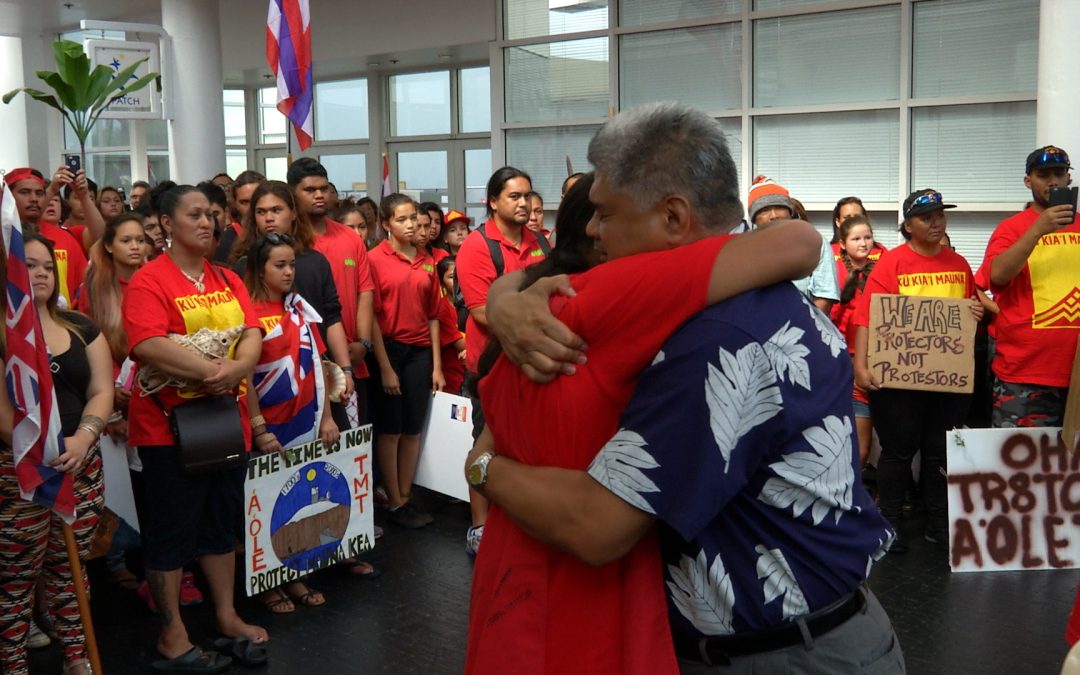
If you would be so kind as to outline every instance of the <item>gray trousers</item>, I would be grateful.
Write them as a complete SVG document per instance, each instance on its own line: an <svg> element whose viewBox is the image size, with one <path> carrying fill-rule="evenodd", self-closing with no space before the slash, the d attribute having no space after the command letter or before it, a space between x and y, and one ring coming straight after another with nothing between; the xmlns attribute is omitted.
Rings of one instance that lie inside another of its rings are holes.
<svg viewBox="0 0 1080 675"><path fill-rule="evenodd" d="M877 599L867 588L862 587L866 602L862 610L839 626L807 643L752 655L733 657L730 665L714 666L679 658L682 675L715 675L719 673L738 675L760 674L833 675L857 674L874 675L887 675L903 674L906 670L899 642L889 618Z"/></svg>

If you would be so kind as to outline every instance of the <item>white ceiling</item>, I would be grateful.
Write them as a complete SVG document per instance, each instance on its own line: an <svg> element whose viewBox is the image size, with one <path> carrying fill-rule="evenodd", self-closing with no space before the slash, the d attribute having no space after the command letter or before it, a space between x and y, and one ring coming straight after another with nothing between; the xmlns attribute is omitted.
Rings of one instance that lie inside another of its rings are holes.
<svg viewBox="0 0 1080 675"><path fill-rule="evenodd" d="M160 2L156 0L0 0L0 35L22 37L52 34L77 28L80 20L87 19L160 23Z"/></svg>

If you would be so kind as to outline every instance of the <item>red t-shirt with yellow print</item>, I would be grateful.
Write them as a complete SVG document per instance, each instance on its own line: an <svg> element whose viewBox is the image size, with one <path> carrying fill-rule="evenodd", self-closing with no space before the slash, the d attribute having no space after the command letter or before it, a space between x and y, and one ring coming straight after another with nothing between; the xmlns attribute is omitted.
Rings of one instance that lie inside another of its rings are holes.
<svg viewBox="0 0 1080 675"><path fill-rule="evenodd" d="M1080 328L1080 216L1072 224L1053 233L1042 236L1020 273L1004 286L990 285L1001 311L995 319L996 356L991 366L995 375L1005 381L1054 387L1068 387ZM994 258L1012 246L1031 226L1040 214L1029 208L999 223L989 240L982 268L988 281L990 267Z"/></svg>
<svg viewBox="0 0 1080 675"><path fill-rule="evenodd" d="M135 347L144 340L154 337L167 337L171 333L192 335L202 328L225 330L233 327L258 328L260 324L245 286L238 276L230 270L212 267L210 262L204 261L203 292L198 292L191 281L181 272L168 255L163 255L148 263L133 275L122 302L123 323L133 358ZM129 444L136 446L171 445L175 443L166 417L152 396L144 396L136 382L129 405ZM156 396L167 409L204 394L194 391L182 391L172 387L164 387ZM246 445L250 447L250 427L246 400L246 382L241 382L238 403Z"/></svg>
<svg viewBox="0 0 1080 675"><path fill-rule="evenodd" d="M943 246L937 255L925 256L917 253L906 243L884 253L875 265L866 282L853 321L858 326L869 326L871 296L877 294L895 294L925 297L958 298L970 298L974 293L974 283L971 268L962 256Z"/></svg>

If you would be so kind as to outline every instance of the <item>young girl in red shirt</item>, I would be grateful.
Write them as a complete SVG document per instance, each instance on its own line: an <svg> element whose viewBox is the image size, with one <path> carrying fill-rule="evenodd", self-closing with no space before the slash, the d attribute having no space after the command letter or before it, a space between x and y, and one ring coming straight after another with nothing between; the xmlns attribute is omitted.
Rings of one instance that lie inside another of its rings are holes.
<svg viewBox="0 0 1080 675"><path fill-rule="evenodd" d="M420 434L426 421L431 389L442 390L445 385L442 369L438 313L439 287L433 260L413 243L417 225L417 206L409 196L395 193L383 198L379 213L389 238L372 249L369 258L375 289L376 330L373 336L377 363L375 409L376 454L389 502L390 520L399 526L415 529L434 522L432 516L409 501L420 450Z"/></svg>
<svg viewBox="0 0 1080 675"><path fill-rule="evenodd" d="M869 219L864 215L855 215L847 218L840 224L838 230L840 253L837 262L837 277L840 282L840 301L832 306L830 315L834 323L844 335L848 345L849 353L855 354L855 326L851 319L863 291L867 278L876 263L869 257L876 247ZM868 398L865 391L855 385L853 389L853 400L858 438L860 463L864 465L869 455L873 431Z"/></svg>

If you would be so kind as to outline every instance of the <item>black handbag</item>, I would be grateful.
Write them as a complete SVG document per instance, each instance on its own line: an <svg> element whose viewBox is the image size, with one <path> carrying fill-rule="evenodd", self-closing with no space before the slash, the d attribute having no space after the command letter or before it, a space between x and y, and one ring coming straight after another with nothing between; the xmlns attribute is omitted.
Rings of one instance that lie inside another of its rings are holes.
<svg viewBox="0 0 1080 675"><path fill-rule="evenodd" d="M246 448L239 408L237 394L211 395L203 396L178 405L167 411L155 393L153 399L169 420L171 429L176 443L178 464L187 476L197 476L238 467L244 464ZM211 265L228 289L229 284L219 269Z"/></svg>
<svg viewBox="0 0 1080 675"><path fill-rule="evenodd" d="M171 429L176 441L177 458L183 472L191 477L242 466L246 448L236 395L214 395L201 397L174 407L169 415Z"/></svg>

